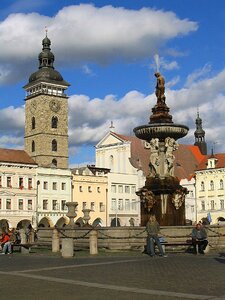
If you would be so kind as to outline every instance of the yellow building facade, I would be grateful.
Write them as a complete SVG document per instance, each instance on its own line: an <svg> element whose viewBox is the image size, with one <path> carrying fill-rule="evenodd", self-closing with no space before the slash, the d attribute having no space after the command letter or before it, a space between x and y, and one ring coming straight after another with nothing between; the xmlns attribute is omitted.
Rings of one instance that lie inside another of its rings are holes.
<svg viewBox="0 0 225 300"><path fill-rule="evenodd" d="M107 174L109 171L109 169L99 168L92 166L86 166L88 167L76 168L72 169L73 194L73 201L78 203L77 210L77 216L75 219L75 223L82 225L83 223L84 209L90 209L90 217L89 224L95 226L97 225L102 226L106 226L107 222L107 213L108 183L108 178Z"/></svg>

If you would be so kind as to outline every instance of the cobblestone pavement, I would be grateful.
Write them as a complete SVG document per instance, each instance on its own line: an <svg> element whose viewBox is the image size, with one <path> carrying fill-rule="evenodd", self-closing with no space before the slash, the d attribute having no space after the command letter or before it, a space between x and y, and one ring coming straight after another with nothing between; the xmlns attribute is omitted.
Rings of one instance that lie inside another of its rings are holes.
<svg viewBox="0 0 225 300"><path fill-rule="evenodd" d="M205 256L188 254L169 254L167 258L160 257L150 258L149 256L139 253L132 254L127 253L119 254L113 254L93 256L77 256L71 259L64 259L57 255L45 254L37 254L22 255L16 253L12 255L0 255L0 299L35 299L51 300L64 299L94 299L98 300L105 299L124 299L139 300L152 299L157 300L166 299L170 300L185 299L225 299L225 254L210 254Z"/></svg>

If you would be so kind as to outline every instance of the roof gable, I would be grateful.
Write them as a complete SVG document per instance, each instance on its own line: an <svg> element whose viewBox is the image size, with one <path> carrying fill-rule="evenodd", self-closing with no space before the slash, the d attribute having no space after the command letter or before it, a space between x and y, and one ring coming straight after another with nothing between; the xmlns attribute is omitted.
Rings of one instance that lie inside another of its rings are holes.
<svg viewBox="0 0 225 300"><path fill-rule="evenodd" d="M105 135L95 147L96 147L96 149L107 146L114 145L122 144L127 141L124 138L123 140L123 136L122 136L110 131L110 132Z"/></svg>

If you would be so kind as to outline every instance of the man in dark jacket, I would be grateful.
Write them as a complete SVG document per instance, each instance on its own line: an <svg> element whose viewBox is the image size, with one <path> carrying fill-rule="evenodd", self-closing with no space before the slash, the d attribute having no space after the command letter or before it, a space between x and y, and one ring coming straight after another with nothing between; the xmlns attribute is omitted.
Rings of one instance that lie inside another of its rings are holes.
<svg viewBox="0 0 225 300"><path fill-rule="evenodd" d="M198 223L194 229L193 227L192 234L192 242L194 249L194 253L197 254L197 244L198 246L198 251L200 254L204 254L204 250L205 250L208 244L207 235L206 229L205 229L201 223Z"/></svg>

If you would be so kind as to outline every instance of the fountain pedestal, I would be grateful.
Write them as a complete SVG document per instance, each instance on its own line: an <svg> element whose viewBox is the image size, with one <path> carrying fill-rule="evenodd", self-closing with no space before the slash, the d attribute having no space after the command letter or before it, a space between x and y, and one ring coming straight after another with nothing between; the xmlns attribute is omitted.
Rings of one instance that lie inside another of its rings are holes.
<svg viewBox="0 0 225 300"><path fill-rule="evenodd" d="M173 151L178 148L178 144L176 140L186 135L189 130L187 126L173 123L172 117L169 113L169 109L165 102L165 97L164 93L165 89L164 84L165 82L163 77L158 73L156 73L157 80L156 91L157 103L152 109L152 114L150 117L150 123L134 128L134 132L137 137L145 141L145 148L150 149L149 174L146 179L145 186L136 193L141 198L141 225L145 226L149 218L149 214L154 214L161 225L168 226L181 225L185 225L185 196L187 193L187 189L180 186L179 181L174 175L174 158Z"/></svg>

